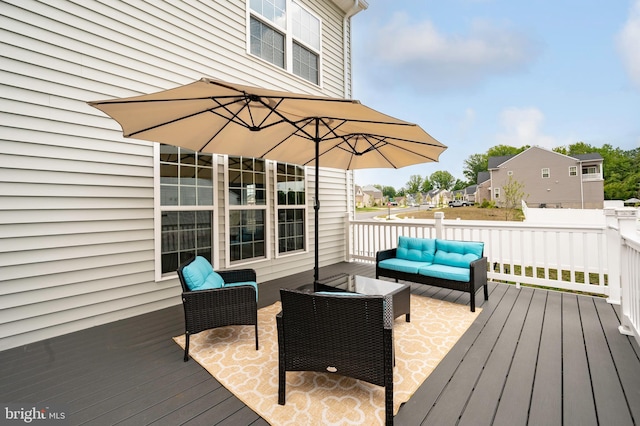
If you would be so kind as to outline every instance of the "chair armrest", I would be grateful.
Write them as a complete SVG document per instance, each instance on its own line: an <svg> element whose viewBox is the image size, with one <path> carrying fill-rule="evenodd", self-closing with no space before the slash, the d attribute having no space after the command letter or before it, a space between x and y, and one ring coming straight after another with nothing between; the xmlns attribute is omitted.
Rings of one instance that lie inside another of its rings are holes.
<svg viewBox="0 0 640 426"><path fill-rule="evenodd" d="M236 270L229 270L217 271L222 277L226 283L243 282L252 281L257 282L255 270L251 269L240 269Z"/></svg>
<svg viewBox="0 0 640 426"><path fill-rule="evenodd" d="M256 300L256 291L254 287L250 285L243 286L225 287L212 289L191 291L182 293L182 297L185 302L200 304L204 303L207 306L216 306L219 301L225 301L225 306L230 298L241 300Z"/></svg>
<svg viewBox="0 0 640 426"><path fill-rule="evenodd" d="M378 263L383 260L394 258L396 257L396 252L397 250L398 249L395 248L386 250L376 252L376 263Z"/></svg>
<svg viewBox="0 0 640 426"><path fill-rule="evenodd" d="M486 284L487 280L487 260L486 256L476 260L470 263L470 276L473 282L477 283L476 287L477 289L478 285L482 285Z"/></svg>

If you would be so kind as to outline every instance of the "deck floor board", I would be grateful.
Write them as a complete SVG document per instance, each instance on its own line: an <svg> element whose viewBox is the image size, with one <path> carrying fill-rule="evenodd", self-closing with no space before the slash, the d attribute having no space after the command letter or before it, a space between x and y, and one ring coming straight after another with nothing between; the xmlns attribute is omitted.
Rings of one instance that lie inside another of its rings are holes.
<svg viewBox="0 0 640 426"><path fill-rule="evenodd" d="M489 282L490 299L486 303L480 290L476 295L476 304L483 309L477 319L409 401L402 406L394 421L399 425L501 425L552 424L640 424L640 349L634 339L619 333L619 307L607 303L604 299ZM68 408L68 424L171 425L268 425L265 421L226 389L195 361L182 362L183 351L171 338L183 333L183 316L181 304L162 310L0 352L0 402L61 404ZM280 299L279 288L298 287L313 280L310 271L259 284L259 307L267 306ZM469 294L413 283L411 293L469 306ZM345 272L374 277L375 265L363 263L341 263L321 268L321 278Z"/></svg>

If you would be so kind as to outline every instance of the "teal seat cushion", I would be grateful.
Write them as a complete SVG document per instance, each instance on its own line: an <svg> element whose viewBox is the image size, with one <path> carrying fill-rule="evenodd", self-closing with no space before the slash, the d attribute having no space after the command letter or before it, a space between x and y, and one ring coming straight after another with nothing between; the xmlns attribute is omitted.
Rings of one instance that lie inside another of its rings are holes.
<svg viewBox="0 0 640 426"><path fill-rule="evenodd" d="M434 239L416 238L400 236L398 242L398 246L396 250L396 258L401 259L419 262L433 262L434 255L436 251L436 240Z"/></svg>
<svg viewBox="0 0 640 426"><path fill-rule="evenodd" d="M469 268L470 263L482 257L484 243L480 242L469 242L444 240L436 239L436 251L433 263L448 266L465 268Z"/></svg>
<svg viewBox="0 0 640 426"><path fill-rule="evenodd" d="M420 268L418 272L421 275L455 281L468 282L470 279L470 269L467 267L458 267L439 264L433 264L429 266Z"/></svg>
<svg viewBox="0 0 640 426"><path fill-rule="evenodd" d="M226 285L225 284L224 280L221 275L216 272L212 270L206 278L203 284L196 290L203 290L221 288Z"/></svg>
<svg viewBox="0 0 640 426"><path fill-rule="evenodd" d="M181 270L187 286L190 290L199 290L204 285L207 278L213 269L210 263L202 256L197 256L193 261Z"/></svg>
<svg viewBox="0 0 640 426"><path fill-rule="evenodd" d="M404 259L396 258L389 258L391 259L386 259L379 262L378 267L401 272L416 274L421 267L429 266L432 263L428 262L424 262L414 261Z"/></svg>
<svg viewBox="0 0 640 426"><path fill-rule="evenodd" d="M250 285L255 288L256 294L256 300L258 300L258 286L256 282L252 281L247 281L245 282L240 282L226 283L225 282L224 287L232 287Z"/></svg>

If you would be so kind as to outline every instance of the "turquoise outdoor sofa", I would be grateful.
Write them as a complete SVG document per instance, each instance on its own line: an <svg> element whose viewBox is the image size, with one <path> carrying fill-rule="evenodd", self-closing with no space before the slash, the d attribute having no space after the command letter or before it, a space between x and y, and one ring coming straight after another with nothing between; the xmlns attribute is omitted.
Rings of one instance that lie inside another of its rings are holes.
<svg viewBox="0 0 640 426"><path fill-rule="evenodd" d="M400 236L397 248L376 252L376 278L385 277L408 281L467 292L470 294L470 311L475 312L475 294L480 287L484 287L484 298L488 301L487 270L487 260L484 256L484 243L480 242L446 240L441 239L415 238Z"/></svg>

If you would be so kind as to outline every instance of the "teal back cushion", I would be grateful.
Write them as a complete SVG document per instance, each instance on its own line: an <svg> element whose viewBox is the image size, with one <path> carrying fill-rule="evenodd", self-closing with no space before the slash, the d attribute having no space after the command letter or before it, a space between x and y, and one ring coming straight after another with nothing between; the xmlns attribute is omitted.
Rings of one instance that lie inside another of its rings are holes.
<svg viewBox="0 0 640 426"><path fill-rule="evenodd" d="M421 262L433 262L436 249L436 240L423 238L415 238L400 236L396 253L397 259L402 259Z"/></svg>
<svg viewBox="0 0 640 426"><path fill-rule="evenodd" d="M202 256L197 256L195 260L183 268L182 272L187 286L191 291L209 288L217 288L215 286L218 280L216 277L211 278L209 277L213 274L217 275L221 281L222 279L219 274L215 273L210 263ZM222 287L223 283L218 286Z"/></svg>
<svg viewBox="0 0 640 426"><path fill-rule="evenodd" d="M468 268L471 262L481 258L483 254L484 243L480 242L473 242L446 240L436 239L436 254L434 259L434 263L451 266Z"/></svg>
<svg viewBox="0 0 640 426"><path fill-rule="evenodd" d="M206 278L203 285L198 288L200 290L220 288L224 286L224 280L221 275L216 272L212 270Z"/></svg>

